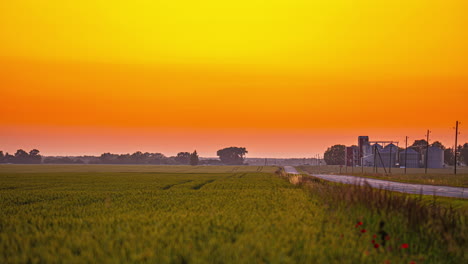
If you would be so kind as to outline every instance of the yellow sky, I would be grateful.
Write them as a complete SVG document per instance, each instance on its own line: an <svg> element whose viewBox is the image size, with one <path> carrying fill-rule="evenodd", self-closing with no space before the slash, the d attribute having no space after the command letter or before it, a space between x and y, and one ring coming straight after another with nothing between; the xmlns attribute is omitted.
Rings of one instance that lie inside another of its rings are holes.
<svg viewBox="0 0 468 264"><path fill-rule="evenodd" d="M325 131L342 128L351 133L379 128L406 128L425 130L429 126L440 128L450 126L454 118L468 112L468 106L461 104L450 107L440 106L468 97L468 0L397 0L387 1L365 0L266 0L210 1L168 0L139 0L129 1L107 0L16 0L0 2L0 85L3 107L11 113L0 120L1 127L37 126L51 131L58 127L104 128L183 129L219 133L216 129L253 129L251 142L245 137L246 146L267 131L278 133L280 120L290 120L295 124L291 130L312 133L319 129L323 136L330 135ZM12 132L3 132L11 136L10 145L19 145L26 138L31 142L39 141L33 134L15 142ZM377 105L388 105L384 99L391 97L391 106L375 111ZM297 145L286 153L307 153ZM263 154L270 141L256 147ZM407 104L415 107L410 112L402 110ZM340 143L340 138L335 136L327 141ZM324 149L319 143L308 148ZM32 116L30 107L39 104ZM226 145L233 138L226 134ZM390 123L381 116L393 117ZM196 119L185 113L197 113Z"/></svg>
<svg viewBox="0 0 468 264"><path fill-rule="evenodd" d="M287 1L273 0L208 1L170 0L165 1L145 0L124 1L112 0L85 0L75 1L53 0L17 0L1 2L0 7L0 18L2 41L0 53L6 55L51 59L129 62L182 64L222 64L231 63L264 67L295 68L299 67L306 71L345 73L350 70L359 72L436 74L466 75L468 45L466 12L468 8L468 2L464 0L398 0L386 1L364 0L291 0Z"/></svg>

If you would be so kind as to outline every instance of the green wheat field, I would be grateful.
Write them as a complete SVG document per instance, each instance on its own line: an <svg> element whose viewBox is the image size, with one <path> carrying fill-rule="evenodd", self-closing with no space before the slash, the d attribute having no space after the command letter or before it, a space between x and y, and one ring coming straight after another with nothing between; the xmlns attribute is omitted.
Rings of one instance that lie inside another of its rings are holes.
<svg viewBox="0 0 468 264"><path fill-rule="evenodd" d="M358 205L344 206L322 195L315 195L313 186L293 186L286 178L274 173L279 168L248 166L201 166L61 165L0 165L0 263L411 263L460 263L465 261L466 228L456 231L463 234L463 239L453 238L431 239L430 225L416 228L407 224L404 216L397 213L387 214ZM384 220L387 237L380 242L379 224Z"/></svg>

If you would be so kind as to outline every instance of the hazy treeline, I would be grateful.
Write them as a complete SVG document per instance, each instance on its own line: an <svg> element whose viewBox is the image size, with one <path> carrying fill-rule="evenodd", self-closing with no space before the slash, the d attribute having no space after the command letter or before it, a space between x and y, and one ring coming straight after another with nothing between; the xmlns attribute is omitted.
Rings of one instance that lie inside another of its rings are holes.
<svg viewBox="0 0 468 264"><path fill-rule="evenodd" d="M166 165L221 165L225 164L230 165L240 165L244 163L245 155L248 151L244 148L230 147L218 151L218 155L220 159L200 159L196 151L192 152L180 152L175 156L168 157L161 153L153 153L137 151L132 154L122 154L104 153L99 156L75 156L57 157L51 156L45 157L40 155L40 150L34 149L29 152L19 149L13 156L0 150L0 163L33 164L38 164L42 163L47 164L143 164Z"/></svg>
<svg viewBox="0 0 468 264"><path fill-rule="evenodd" d="M42 162L42 157L43 156L39 155L40 151L36 149L29 151L29 153L21 149L20 149L13 155L9 154L8 152L4 154L3 151L0 151L0 163L9 163L30 164L38 164Z"/></svg>

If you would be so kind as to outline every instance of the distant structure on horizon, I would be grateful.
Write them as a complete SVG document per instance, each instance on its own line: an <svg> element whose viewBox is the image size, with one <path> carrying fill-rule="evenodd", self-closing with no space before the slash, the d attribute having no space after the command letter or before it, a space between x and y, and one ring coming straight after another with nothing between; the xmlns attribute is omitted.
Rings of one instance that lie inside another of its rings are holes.
<svg viewBox="0 0 468 264"><path fill-rule="evenodd" d="M410 147L409 146L406 150L398 146L399 141L370 141L368 136L358 136L358 146L354 146L346 147L345 156L346 154L345 161L346 166L389 167L397 167L418 168L424 167L426 151L425 149L419 152ZM430 146L428 150L427 165L428 168L444 168L444 152L441 148L434 146Z"/></svg>

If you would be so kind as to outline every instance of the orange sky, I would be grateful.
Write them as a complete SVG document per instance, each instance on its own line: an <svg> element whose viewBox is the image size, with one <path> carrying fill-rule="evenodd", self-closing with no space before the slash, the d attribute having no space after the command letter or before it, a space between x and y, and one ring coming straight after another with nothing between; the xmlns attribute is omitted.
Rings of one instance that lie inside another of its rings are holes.
<svg viewBox="0 0 468 264"><path fill-rule="evenodd" d="M239 0L235 2L207 0L136 0L132 1L100 0L65 1L61 0L17 0L0 2L0 85L2 112L0 120L0 150L13 152L18 148L38 148L45 154L98 154L105 152L125 153L140 150L173 155L179 151L198 150L203 156L215 156L216 149L233 145L247 147L251 156L292 157L310 157L335 143L354 144L358 135L370 135L371 139L402 140L406 134L412 140L422 138L427 128L433 130L432 139L452 145L454 120L466 122L468 89L468 0L398 0L386 1L364 0L268 0ZM462 124L461 141L466 142L468 138Z"/></svg>

